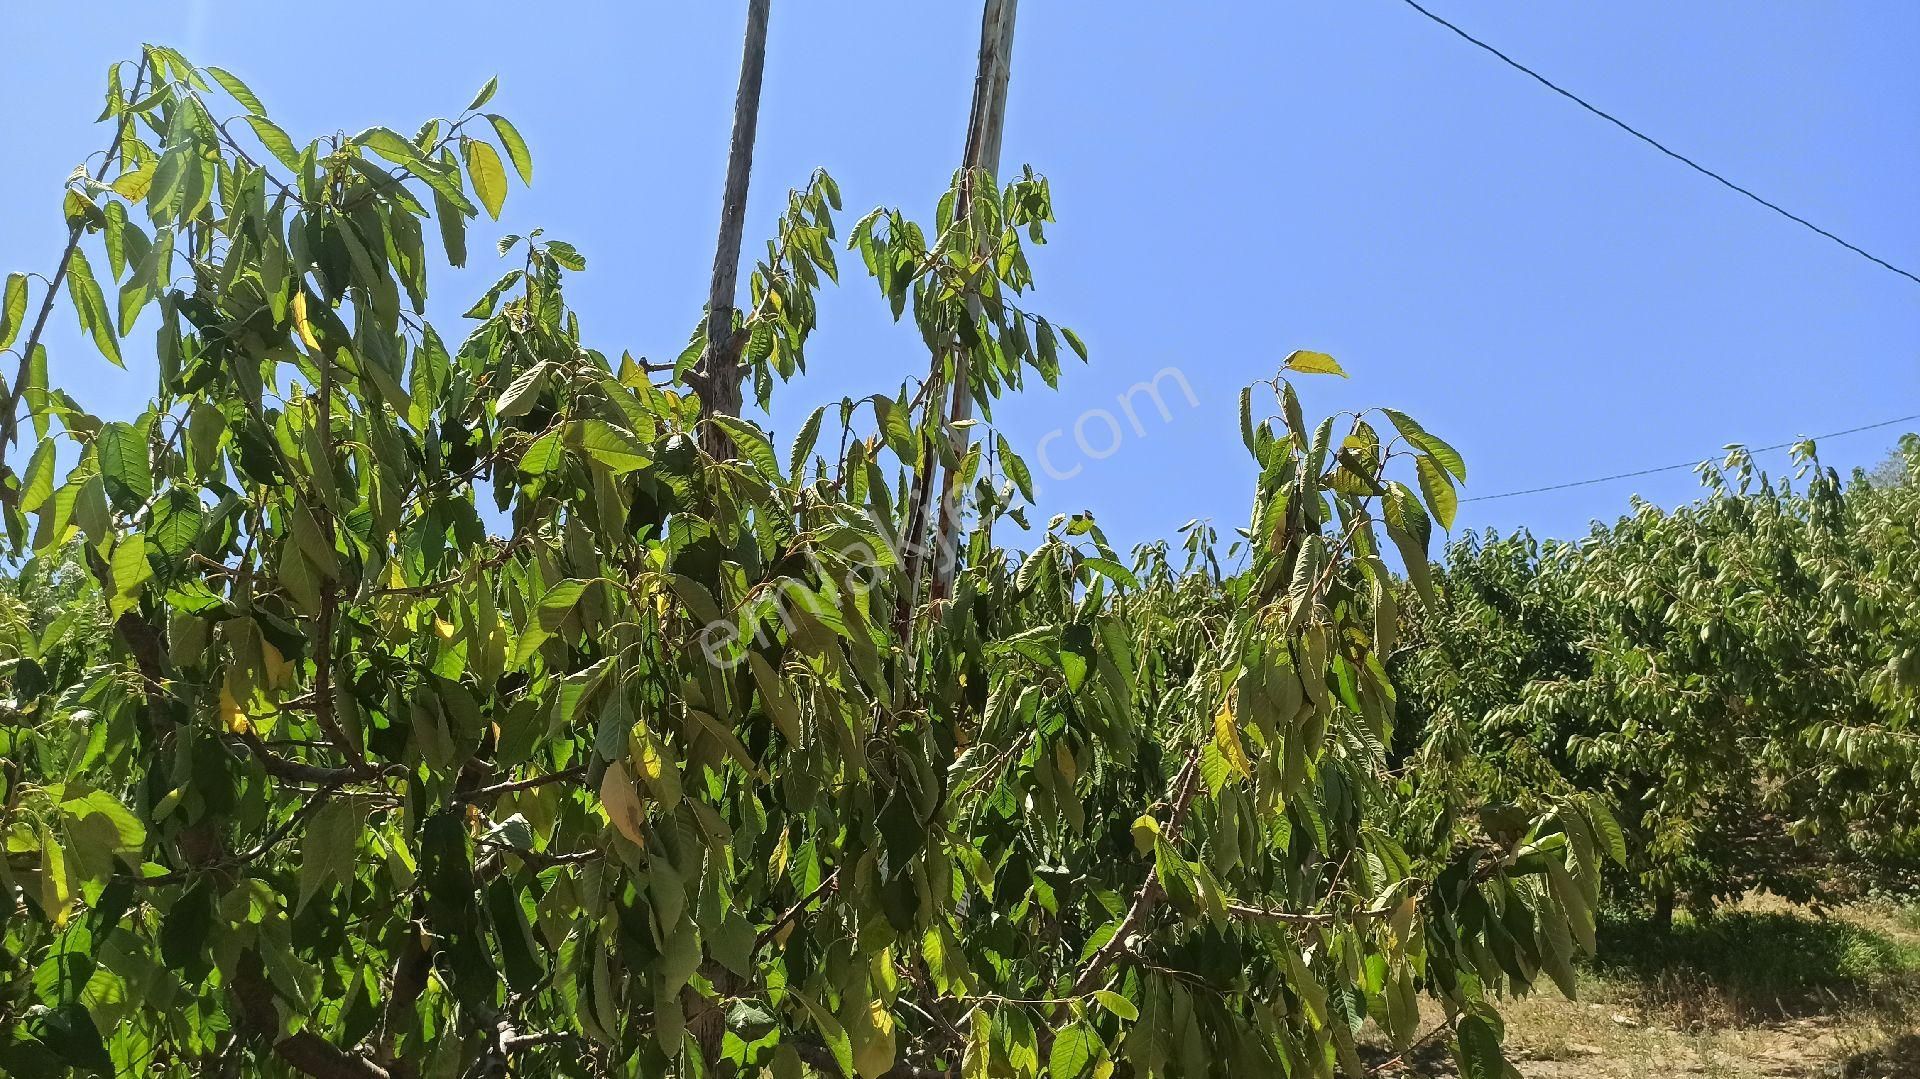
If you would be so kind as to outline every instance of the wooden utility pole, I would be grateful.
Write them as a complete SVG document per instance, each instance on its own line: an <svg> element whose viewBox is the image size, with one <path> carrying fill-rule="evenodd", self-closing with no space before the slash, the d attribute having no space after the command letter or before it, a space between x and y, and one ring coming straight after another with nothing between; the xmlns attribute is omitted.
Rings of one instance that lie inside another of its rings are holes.
<svg viewBox="0 0 1920 1079"><path fill-rule="evenodd" d="M740 257L765 60L770 0L748 0L748 13L721 214L719 234L710 282L705 350L689 381L701 404L702 415L738 416L742 403L742 371L738 363L743 341L733 326ZM717 425L702 426L701 447L718 460L732 457L733 445Z"/></svg>
<svg viewBox="0 0 1920 1079"><path fill-rule="evenodd" d="M964 175L956 206L955 221L964 221L970 213L972 187L977 182L991 183L998 174L1018 0L985 0L979 56L964 153ZM938 521L934 545L935 563L929 598L939 600L949 595L956 566L959 537L960 498L958 463L965 459L970 443L970 426L953 426L971 418L973 409L969 351L956 343L953 347L951 397L948 416L950 442L956 467L946 469L942 480ZM966 298L969 316L977 322L983 312L977 289L970 288Z"/></svg>

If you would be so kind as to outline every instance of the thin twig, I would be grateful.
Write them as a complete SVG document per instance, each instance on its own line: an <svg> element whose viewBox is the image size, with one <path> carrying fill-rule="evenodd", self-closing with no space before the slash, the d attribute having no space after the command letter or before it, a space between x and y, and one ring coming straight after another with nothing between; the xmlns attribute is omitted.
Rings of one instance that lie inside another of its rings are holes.
<svg viewBox="0 0 1920 1079"><path fill-rule="evenodd" d="M33 326L21 348L19 365L13 381L7 386L4 406L0 406L0 477L8 471L4 458L7 448L17 440L18 421L17 410L30 374L32 359L57 300L61 284L78 249L85 227L84 218L70 224L68 241L52 276L47 281L47 289ZM118 156L132 122L131 103L139 99L141 85L148 73L148 58L143 51L127 101L123 105L113 141L106 150L101 163L93 178L97 183L103 181Z"/></svg>
<svg viewBox="0 0 1920 1079"><path fill-rule="evenodd" d="M781 917L756 936L755 945L756 950L770 942L787 926L795 921L805 909L827 892L837 886L838 866L813 889L789 908Z"/></svg>
<svg viewBox="0 0 1920 1079"><path fill-rule="evenodd" d="M585 777L587 773L587 765L581 764L556 772L543 774L522 780L503 782L454 794L449 799L456 803L467 803L476 802L495 796Z"/></svg>

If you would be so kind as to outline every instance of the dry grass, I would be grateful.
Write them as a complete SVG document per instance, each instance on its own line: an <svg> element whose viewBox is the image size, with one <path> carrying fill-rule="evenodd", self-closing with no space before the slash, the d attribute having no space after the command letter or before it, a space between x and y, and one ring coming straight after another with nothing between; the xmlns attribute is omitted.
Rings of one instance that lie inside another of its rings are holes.
<svg viewBox="0 0 1920 1079"><path fill-rule="evenodd" d="M1504 1005L1510 1056L1525 1079L1655 1079L1659 1077L1845 1079L1920 1077L1920 909L1865 906L1834 912L1823 918L1776 903L1753 901L1699 924L1682 920L1665 933L1643 925L1612 924L1603 932L1600 960L1580 972L1579 1001L1567 1001L1551 989ZM1437 1046L1381 1072L1409 1076L1454 1076L1449 1053ZM1436 1024L1442 1017L1436 1008L1427 1020Z"/></svg>

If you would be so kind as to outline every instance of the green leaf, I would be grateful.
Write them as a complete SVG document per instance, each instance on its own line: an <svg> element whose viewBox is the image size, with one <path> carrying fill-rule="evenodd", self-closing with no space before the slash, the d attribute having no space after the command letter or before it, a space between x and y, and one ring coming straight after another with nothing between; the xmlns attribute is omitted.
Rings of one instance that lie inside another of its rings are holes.
<svg viewBox="0 0 1920 1079"><path fill-rule="evenodd" d="M1431 523L1425 510L1411 490L1399 481L1390 481L1384 507L1384 515L1389 536L1399 550L1408 575L1422 599L1430 608L1437 607L1437 596L1433 589L1428 552L1431 532Z"/></svg>
<svg viewBox="0 0 1920 1079"><path fill-rule="evenodd" d="M529 412L538 401L551 373L551 362L541 361L520 374L497 399L495 406L496 419L504 421Z"/></svg>
<svg viewBox="0 0 1920 1079"><path fill-rule="evenodd" d="M1139 1012L1135 1005L1124 996L1109 990L1096 990L1093 995L1096 1001L1112 1014L1122 1020L1133 1021L1139 1019Z"/></svg>
<svg viewBox="0 0 1920 1079"><path fill-rule="evenodd" d="M152 525L147 534L152 546L167 560L176 560L184 557L198 541L204 520L204 509L193 492L181 487L173 487L154 507L152 513Z"/></svg>
<svg viewBox="0 0 1920 1079"><path fill-rule="evenodd" d="M28 300L28 281L25 274L16 272L8 275L5 287L4 304L0 308L0 350L11 346L23 324L25 311Z"/></svg>
<svg viewBox="0 0 1920 1079"><path fill-rule="evenodd" d="M651 461L647 448L632 434L613 425L604 419L592 418L570 424L569 443L581 453L602 463L617 474L628 472L648 465Z"/></svg>
<svg viewBox="0 0 1920 1079"><path fill-rule="evenodd" d="M1157 876L1170 902L1176 910L1189 915L1196 911L1198 899L1198 884L1191 865L1161 836L1156 836L1154 843Z"/></svg>
<svg viewBox="0 0 1920 1079"><path fill-rule="evenodd" d="M60 804L61 811L75 820L98 817L104 820L115 844L114 853L139 852L145 844L147 832L145 826L113 796L102 790L91 790L81 795L64 799Z"/></svg>
<svg viewBox="0 0 1920 1079"><path fill-rule="evenodd" d="M509 158L524 184L531 185L533 177L531 156L525 141L517 130L506 118L496 114L486 114Z"/></svg>
<svg viewBox="0 0 1920 1079"><path fill-rule="evenodd" d="M1409 439L1412 443L1442 464L1460 482L1465 483L1467 478L1466 466L1462 457L1457 450L1440 438L1428 432L1421 431Z"/></svg>
<svg viewBox="0 0 1920 1079"><path fill-rule="evenodd" d="M20 511L24 514L35 513L54 492L55 453L55 442L51 440L42 440L35 449L22 480L20 494Z"/></svg>
<svg viewBox="0 0 1920 1079"><path fill-rule="evenodd" d="M1419 483L1433 517L1444 529L1451 529L1457 509L1457 496L1452 479L1446 471L1429 456L1416 457L1416 470Z"/></svg>
<svg viewBox="0 0 1920 1079"><path fill-rule="evenodd" d="M722 414L716 414L706 418L724 431L737 450L767 478L777 483L781 478L776 455L772 445L758 427L745 420Z"/></svg>
<svg viewBox="0 0 1920 1079"><path fill-rule="evenodd" d="M292 140L283 129L262 115L250 114L245 117L259 141L277 161L288 169L296 172L300 170L300 154Z"/></svg>
<svg viewBox="0 0 1920 1079"><path fill-rule="evenodd" d="M1333 357L1325 353L1303 350L1297 350L1288 356L1282 365L1283 369L1310 374L1331 374L1347 378L1347 373Z"/></svg>
<svg viewBox="0 0 1920 1079"><path fill-rule="evenodd" d="M266 111L260 101L248 87L237 77L219 67L208 66L203 69L209 75L253 116L266 117Z"/></svg>
<svg viewBox="0 0 1920 1079"><path fill-rule="evenodd" d="M800 1004L809 1017L832 1056L842 1076L855 1076L856 1070L852 1042L845 1028L836 1018L809 995L795 988L789 988L788 995Z"/></svg>
<svg viewBox="0 0 1920 1079"><path fill-rule="evenodd" d="M1133 573L1119 562L1104 557L1091 556L1081 559L1081 566L1131 588L1139 588L1139 582Z"/></svg>
<svg viewBox="0 0 1920 1079"><path fill-rule="evenodd" d="M476 139L462 138L461 147L466 166L476 196L492 218L497 220L506 195L506 175L498 154L491 145Z"/></svg>
<svg viewBox="0 0 1920 1079"><path fill-rule="evenodd" d="M548 242L545 249L548 256L556 263L574 272L585 271L587 263L585 257L571 244L558 240Z"/></svg>
<svg viewBox="0 0 1920 1079"><path fill-rule="evenodd" d="M96 440L96 456L107 493L114 506L124 512L130 512L142 506L154 493L154 479L150 468L147 441L142 430L122 421L103 425Z"/></svg>
<svg viewBox="0 0 1920 1079"><path fill-rule="evenodd" d="M495 94L498 84L498 75L489 78L476 94L464 111L473 112L483 107Z"/></svg>
<svg viewBox="0 0 1920 1079"><path fill-rule="evenodd" d="M336 798L327 801L308 823L302 839L297 899L295 909L296 915L317 892L330 882L346 883L351 880L359 837L363 833L366 819L364 809L348 799Z"/></svg>
<svg viewBox="0 0 1920 1079"><path fill-rule="evenodd" d="M789 474L796 482L802 477L807 461L817 441L821 428L826 407L822 405L813 410L794 439L789 454Z"/></svg>
<svg viewBox="0 0 1920 1079"><path fill-rule="evenodd" d="M1600 795L1590 793L1581 801L1596 834L1600 836L1608 855L1616 864L1625 867L1627 860L1627 849L1624 835L1618 823Z"/></svg>
<svg viewBox="0 0 1920 1079"><path fill-rule="evenodd" d="M1434 458L1462 484L1468 480L1463 458L1451 445L1427 431L1417 422L1405 414L1392 409L1382 409L1401 436L1411 445Z"/></svg>
<svg viewBox="0 0 1920 1079"><path fill-rule="evenodd" d="M528 992L536 986L544 972L536 952L514 882L504 875L494 879L486 891L487 912L502 959L502 971L509 986L518 992Z"/></svg>
<svg viewBox="0 0 1920 1079"><path fill-rule="evenodd" d="M556 584L543 595L534 613L534 623L523 629L515 645L511 666L518 667L525 663L563 624L583 595L590 582L577 579L567 579Z"/></svg>
<svg viewBox="0 0 1920 1079"><path fill-rule="evenodd" d="M436 204L435 214L441 221L443 236L448 226L447 207L452 207L459 212L451 216L456 218L476 215L479 209L467 198L461 183L459 171L450 151L443 151L437 167L414 173L434 191ZM464 238L462 238L461 261L455 265L464 265Z"/></svg>
<svg viewBox="0 0 1920 1079"><path fill-rule="evenodd" d="M1086 1024L1077 1022L1059 1031L1056 1035L1049 1055L1048 1068L1050 1079L1077 1079L1089 1070L1102 1049L1098 1035Z"/></svg>
<svg viewBox="0 0 1920 1079"><path fill-rule="evenodd" d="M1506 1079L1507 1066L1501 1048L1501 1034L1487 1019L1477 1014L1469 1014L1460 1021L1456 1031L1456 1052L1459 1069L1463 1079Z"/></svg>
<svg viewBox="0 0 1920 1079"><path fill-rule="evenodd" d="M354 141L359 145L372 151L387 160L424 176L424 170L434 170L439 167L428 162L415 144L398 133L383 127L373 127L354 136Z"/></svg>
<svg viewBox="0 0 1920 1079"><path fill-rule="evenodd" d="M1089 354L1087 347L1077 333L1067 327L1061 326L1058 330L1072 349L1083 362L1087 362Z"/></svg>
<svg viewBox="0 0 1920 1079"><path fill-rule="evenodd" d="M919 466L919 455L915 449L916 443L906 409L897 402L883 395L877 395L873 399L876 416L883 437L887 444L905 465L917 470Z"/></svg>
<svg viewBox="0 0 1920 1079"><path fill-rule="evenodd" d="M457 268L465 267L467 255L464 218L457 205L446 199L437 189L434 194L435 208L435 218L441 235L445 252L450 266Z"/></svg>
<svg viewBox="0 0 1920 1079"><path fill-rule="evenodd" d="M1574 944L1566 915L1552 903L1543 903L1538 911L1540 952L1543 967L1568 1001L1577 999L1577 980L1573 964Z"/></svg>
<svg viewBox="0 0 1920 1079"><path fill-rule="evenodd" d="M803 732L800 710L792 697L785 689L769 662L756 651L749 651L747 655L749 666L761 696L763 707L789 742L797 746L802 742Z"/></svg>
<svg viewBox="0 0 1920 1079"><path fill-rule="evenodd" d="M1002 467L1013 481L1024 499L1031 504L1035 502L1035 495L1030 471L1024 461L1011 447L1005 438L996 432L995 437L997 453Z"/></svg>
<svg viewBox="0 0 1920 1079"><path fill-rule="evenodd" d="M111 189L132 203L140 203L146 198L156 171L157 163L150 160L141 166L123 171L110 185Z"/></svg>
<svg viewBox="0 0 1920 1079"><path fill-rule="evenodd" d="M523 453L518 464L520 471L531 477L544 475L559 467L564 460L565 448L560 431L556 430L542 435L529 445Z"/></svg>
<svg viewBox="0 0 1920 1079"><path fill-rule="evenodd" d="M470 308L465 312L463 317L474 319L485 319L491 317L500 298L504 293L522 278L524 270L512 270L505 274Z"/></svg>
<svg viewBox="0 0 1920 1079"><path fill-rule="evenodd" d="M1018 591L1024 593L1030 589L1041 568L1053 559L1054 551L1051 542L1036 547L1022 562L1015 575L1015 586Z"/></svg>
<svg viewBox="0 0 1920 1079"><path fill-rule="evenodd" d="M1593 955L1597 950L1595 915L1584 893L1574 880L1565 863L1556 858L1549 858L1547 862L1549 889L1553 902L1557 903L1564 913L1575 940L1587 954Z"/></svg>
<svg viewBox="0 0 1920 1079"><path fill-rule="evenodd" d="M90 333L97 348L113 364L124 369L113 319L108 312L103 295L84 252L76 249L69 264L67 277L70 295L82 328Z"/></svg>
<svg viewBox="0 0 1920 1079"><path fill-rule="evenodd" d="M137 605L143 586L152 577L152 569L147 557L145 537L138 532L123 538L113 552L109 565L113 588L109 603L110 617L117 619Z"/></svg>

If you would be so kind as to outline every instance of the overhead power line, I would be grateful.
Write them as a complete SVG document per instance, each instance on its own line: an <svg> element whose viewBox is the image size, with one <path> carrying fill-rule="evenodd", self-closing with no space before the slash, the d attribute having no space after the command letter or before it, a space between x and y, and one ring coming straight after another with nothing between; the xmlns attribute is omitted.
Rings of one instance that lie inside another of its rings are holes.
<svg viewBox="0 0 1920 1079"><path fill-rule="evenodd" d="M1554 82L1413 0L1401 0L1417 12L1588 111L1683 164L1768 209L1919 285L1920 277L1875 255L1744 187L1635 128Z"/></svg>
<svg viewBox="0 0 1920 1079"><path fill-rule="evenodd" d="M1693 460L1668 465L1527 489L1463 498L1459 502L1488 501L1594 485L1618 480L1699 467L1701 460ZM1920 419L1920 413L1819 435L1807 436L1810 440L1818 441L1887 427ZM1771 445L1748 449L1749 455L1785 449L1807 439L1796 439Z"/></svg>

